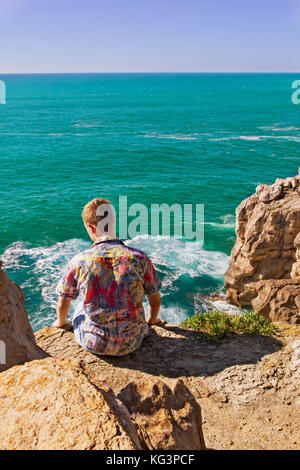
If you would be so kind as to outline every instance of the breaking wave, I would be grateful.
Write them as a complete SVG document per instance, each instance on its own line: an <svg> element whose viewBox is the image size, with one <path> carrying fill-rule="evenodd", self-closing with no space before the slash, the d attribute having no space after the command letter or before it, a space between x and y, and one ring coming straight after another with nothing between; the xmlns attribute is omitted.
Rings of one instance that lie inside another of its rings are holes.
<svg viewBox="0 0 300 470"><path fill-rule="evenodd" d="M153 237L142 235L126 241L126 245L131 245L146 252L155 265L163 285L161 293L162 297L161 317L171 322L178 323L195 312L195 307L200 308L195 303L195 296L199 293L210 293L222 288L224 273L228 265L228 256L220 252L208 251L203 249L196 243L159 236ZM34 247L27 243L21 242L14 243L7 248L1 257L5 268L10 278L20 285L24 291L26 307L34 330L50 325L55 318L56 297L55 288L66 268L69 260L76 254L90 246L89 242L77 239L72 239L49 246ZM72 305L73 310L81 299L79 298Z"/></svg>

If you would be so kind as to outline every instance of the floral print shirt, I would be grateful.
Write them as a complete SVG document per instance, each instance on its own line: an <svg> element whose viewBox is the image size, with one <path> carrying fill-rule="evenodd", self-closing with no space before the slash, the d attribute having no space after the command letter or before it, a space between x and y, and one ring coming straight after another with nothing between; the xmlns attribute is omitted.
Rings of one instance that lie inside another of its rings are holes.
<svg viewBox="0 0 300 470"><path fill-rule="evenodd" d="M143 300L144 294L149 295L159 291L161 287L161 283L155 270L150 260L144 252L125 245L122 241L115 239L109 240L97 241L89 248L74 257L69 264L66 273L60 281L56 291L59 296L69 299L76 299L81 289L83 293L83 306L79 322L74 323L74 330L76 339L85 349L96 354L123 355L127 354L138 348L148 330L144 315Z"/></svg>

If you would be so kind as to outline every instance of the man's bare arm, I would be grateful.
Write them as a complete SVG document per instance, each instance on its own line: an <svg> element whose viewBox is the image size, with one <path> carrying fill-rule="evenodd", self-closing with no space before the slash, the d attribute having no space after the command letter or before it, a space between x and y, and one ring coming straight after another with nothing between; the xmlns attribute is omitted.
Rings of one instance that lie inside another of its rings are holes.
<svg viewBox="0 0 300 470"><path fill-rule="evenodd" d="M71 299L66 299L62 297L59 297L58 299L56 312L57 310L57 319L53 324L52 326L59 328L60 328L66 324L66 320L71 302Z"/></svg>
<svg viewBox="0 0 300 470"><path fill-rule="evenodd" d="M150 324L156 324L160 322L160 319L158 318L161 302L159 291L155 293L147 296L149 308L148 309L148 314L147 323Z"/></svg>

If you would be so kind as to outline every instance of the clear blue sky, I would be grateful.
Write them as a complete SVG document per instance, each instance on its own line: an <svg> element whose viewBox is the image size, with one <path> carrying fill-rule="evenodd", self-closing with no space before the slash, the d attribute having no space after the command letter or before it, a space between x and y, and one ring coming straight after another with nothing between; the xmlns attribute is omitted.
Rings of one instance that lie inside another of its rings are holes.
<svg viewBox="0 0 300 470"><path fill-rule="evenodd" d="M37 72L244 72L300 72L300 0L0 0L0 73Z"/></svg>

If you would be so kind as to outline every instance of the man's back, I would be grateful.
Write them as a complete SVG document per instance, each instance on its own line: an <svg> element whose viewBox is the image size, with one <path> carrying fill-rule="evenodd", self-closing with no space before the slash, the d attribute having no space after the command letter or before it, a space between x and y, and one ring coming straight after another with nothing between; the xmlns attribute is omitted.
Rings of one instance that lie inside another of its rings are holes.
<svg viewBox="0 0 300 470"><path fill-rule="evenodd" d="M74 322L75 337L82 346L91 351L100 354L124 355L130 352L139 346L147 330L147 326L144 315L143 300L144 294L149 295L159 291L161 284L151 262L144 252L127 246L119 240L105 240L95 242L91 247L73 258L68 267L67 273L61 280L57 288L58 295L66 299L76 299L81 289L83 293L83 304L76 311Z"/></svg>

